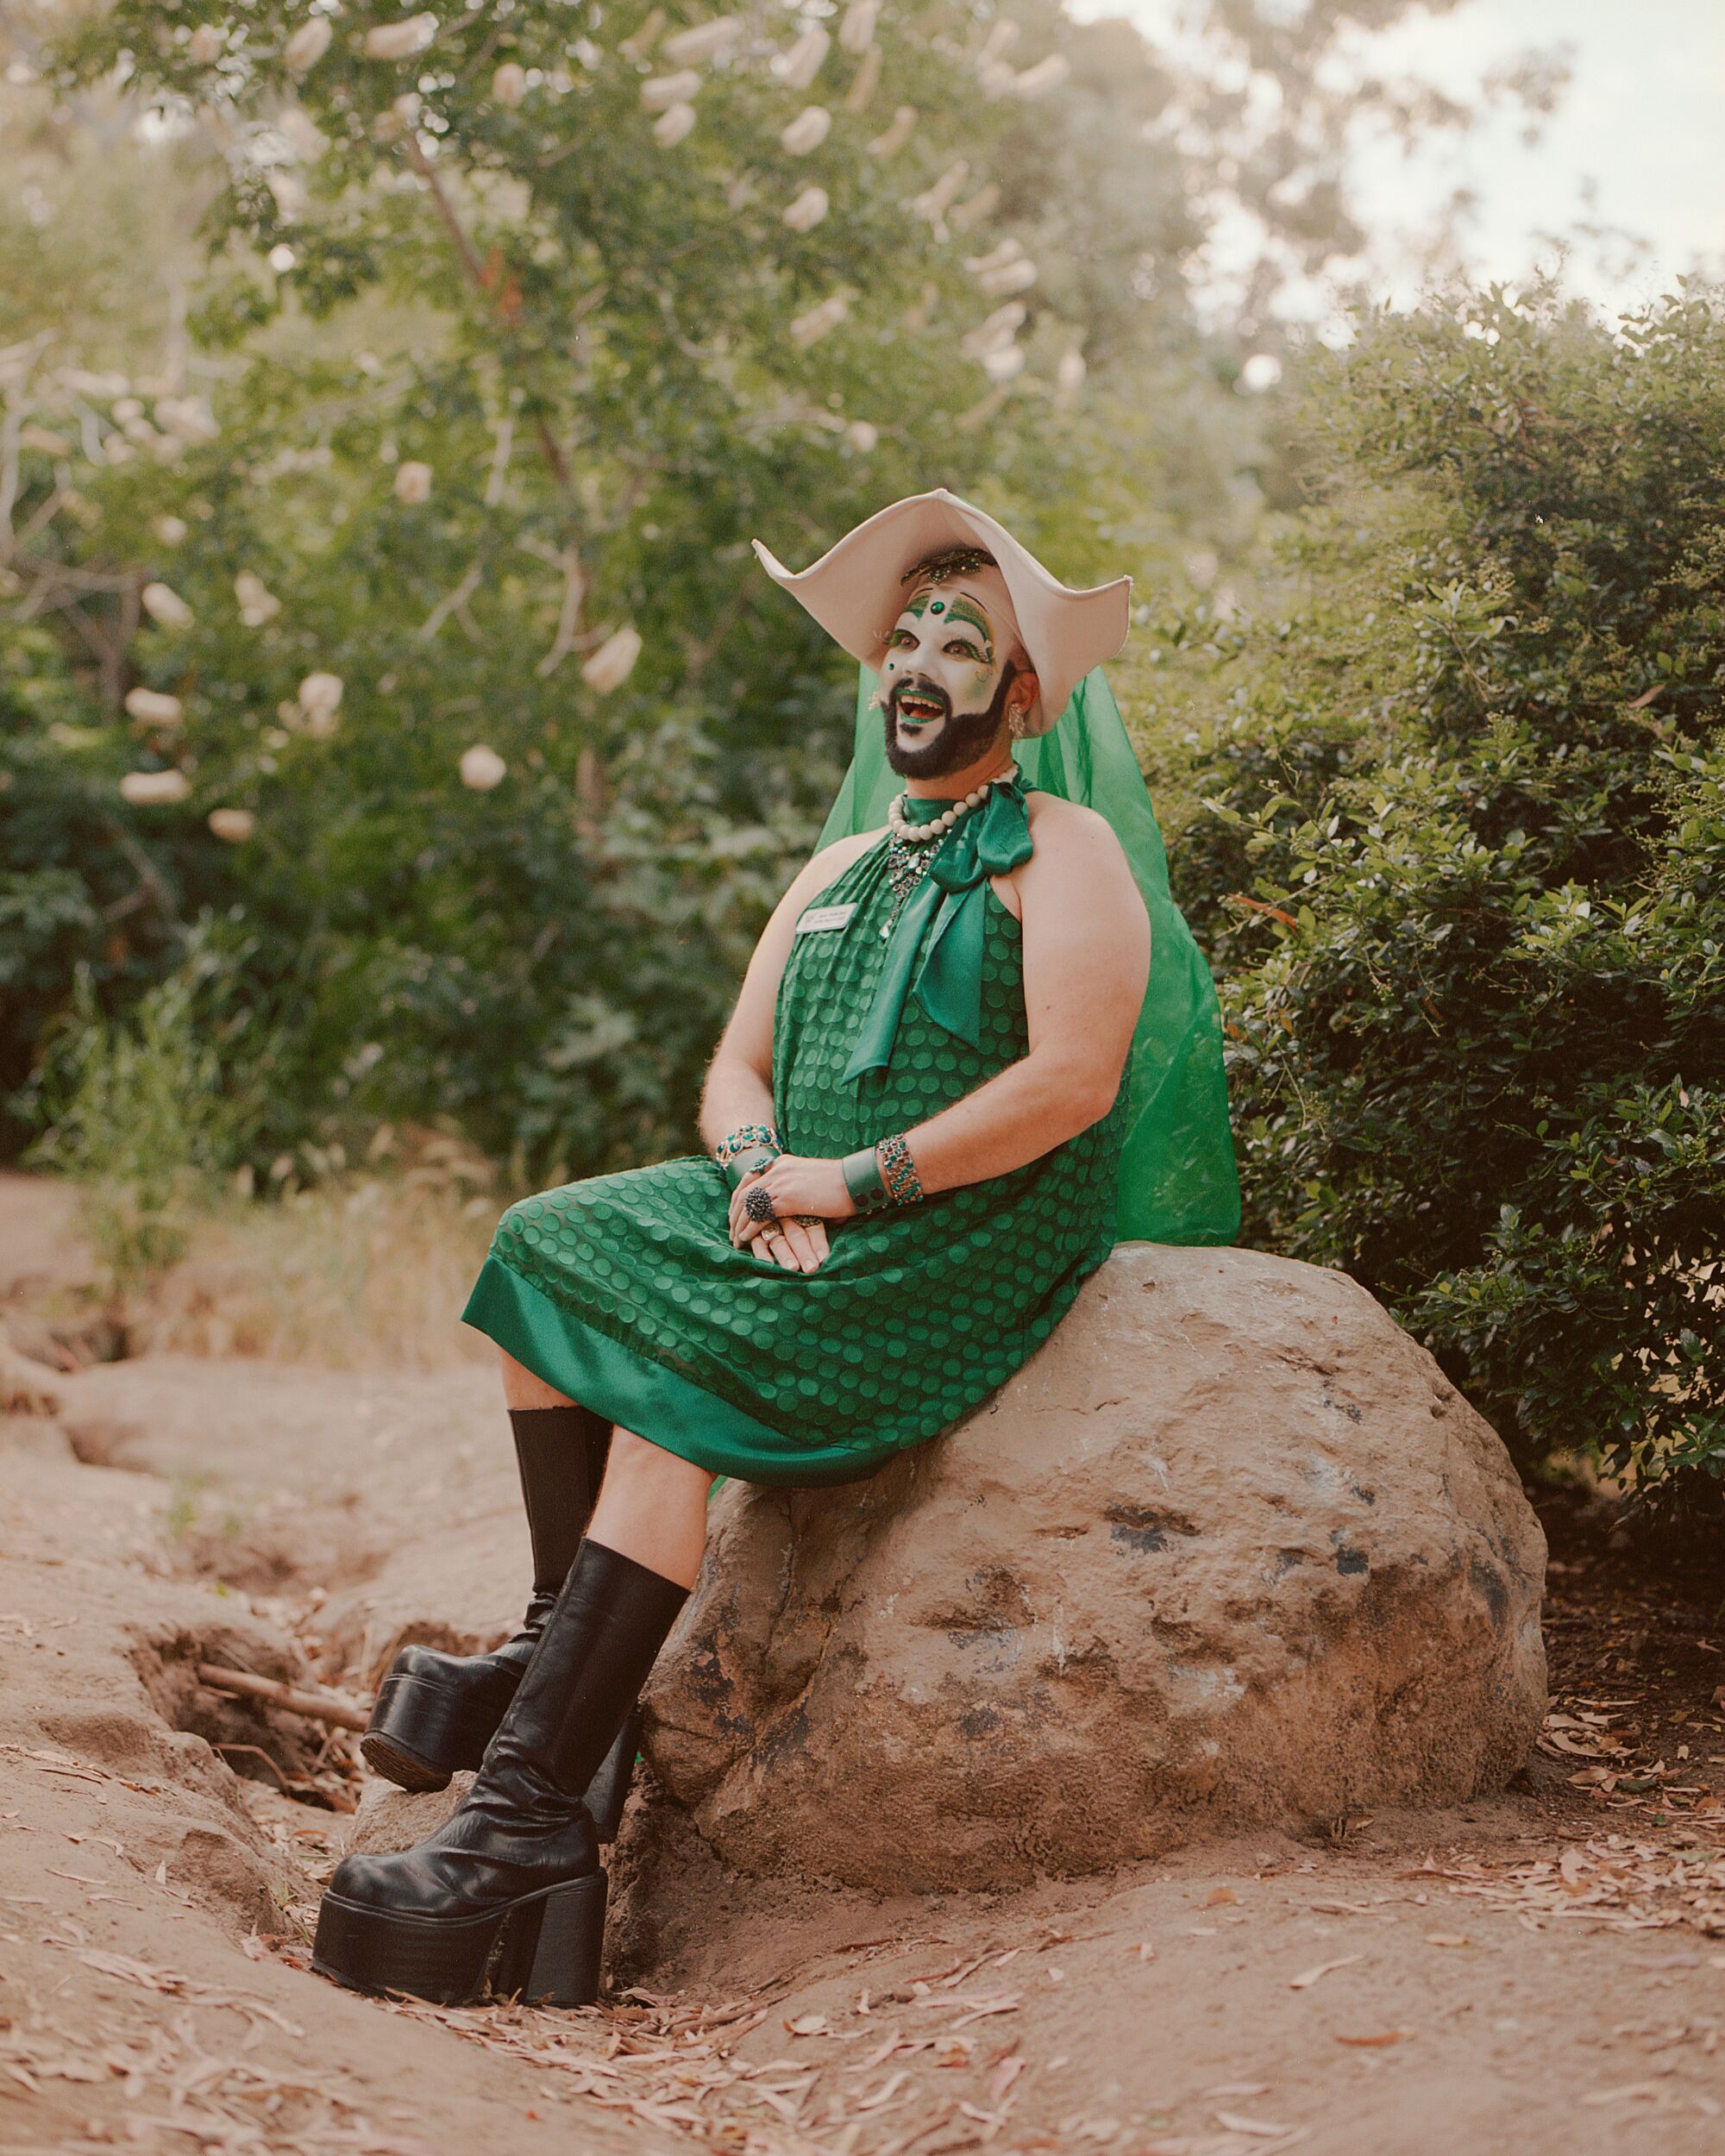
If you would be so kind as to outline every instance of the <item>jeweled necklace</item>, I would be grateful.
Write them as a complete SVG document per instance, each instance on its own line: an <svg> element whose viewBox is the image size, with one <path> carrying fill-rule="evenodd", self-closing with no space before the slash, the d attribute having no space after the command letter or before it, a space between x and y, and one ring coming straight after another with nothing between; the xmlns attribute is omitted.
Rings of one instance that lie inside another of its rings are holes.
<svg viewBox="0 0 1725 2156"><path fill-rule="evenodd" d="M907 791L894 798L888 809L888 841L887 856L888 878L895 902L891 914L880 932L882 942L889 939L903 906L925 876L932 862L937 845L961 820L985 800L994 786L1017 777L1016 763L982 782L938 817L924 824L911 824L904 813Z"/></svg>

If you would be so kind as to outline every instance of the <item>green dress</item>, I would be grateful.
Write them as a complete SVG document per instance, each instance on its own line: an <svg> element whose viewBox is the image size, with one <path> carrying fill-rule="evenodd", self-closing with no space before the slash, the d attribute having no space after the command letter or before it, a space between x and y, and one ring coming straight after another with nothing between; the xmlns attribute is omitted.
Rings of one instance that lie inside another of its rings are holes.
<svg viewBox="0 0 1725 2156"><path fill-rule="evenodd" d="M702 1156L589 1179L524 1200L505 1213L464 1316L548 1382L612 1420L712 1471L755 1482L797 1487L855 1481L952 1425L1007 1379L1049 1336L1113 1246L1124 1099L1099 1123L1020 1169L904 1206L830 1224L831 1254L813 1274L792 1273L728 1239L729 1187L718 1166ZM935 867L901 910L889 885L885 837L848 867L804 913L778 992L774 1039L775 1120L789 1152L835 1158L925 1120L1027 1053L1020 928L987 881L1030 852L1022 793L1011 787L938 842Z"/></svg>

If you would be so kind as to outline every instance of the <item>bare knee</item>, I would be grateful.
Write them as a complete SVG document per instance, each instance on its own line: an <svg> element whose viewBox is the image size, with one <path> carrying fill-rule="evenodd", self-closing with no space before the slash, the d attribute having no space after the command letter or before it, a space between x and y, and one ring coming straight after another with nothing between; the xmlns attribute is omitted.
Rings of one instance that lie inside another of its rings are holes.
<svg viewBox="0 0 1725 2156"><path fill-rule="evenodd" d="M715 1477L708 1471L619 1426L613 1430L606 1467L606 1489L615 1485L619 1493L661 1494L667 1496L685 1489L699 1489L704 1495Z"/></svg>
<svg viewBox="0 0 1725 2156"><path fill-rule="evenodd" d="M568 1395L561 1394L504 1351L499 1349L500 1367L506 1406L512 1410L528 1410L572 1404Z"/></svg>

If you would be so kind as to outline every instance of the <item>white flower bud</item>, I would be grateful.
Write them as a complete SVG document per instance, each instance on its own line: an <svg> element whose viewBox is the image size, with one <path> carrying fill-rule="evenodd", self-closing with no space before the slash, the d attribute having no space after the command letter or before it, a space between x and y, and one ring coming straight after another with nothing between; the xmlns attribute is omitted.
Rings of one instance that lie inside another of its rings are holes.
<svg viewBox="0 0 1725 2156"><path fill-rule="evenodd" d="M190 791L190 782L184 773L175 769L152 772L136 771L125 774L119 780L119 791L123 799L132 805L161 805L175 804L185 799Z"/></svg>
<svg viewBox="0 0 1725 2156"><path fill-rule="evenodd" d="M1063 353L1056 366L1056 385L1063 396L1071 397L1082 387L1088 373L1087 362L1082 352L1074 346Z"/></svg>
<svg viewBox="0 0 1725 2156"><path fill-rule="evenodd" d="M784 56L782 63L782 77L787 86L800 91L809 89L824 64L831 47L831 36L825 29L817 26L806 30L794 41Z"/></svg>
<svg viewBox="0 0 1725 2156"><path fill-rule="evenodd" d="M659 116L652 128L654 139L662 147L671 147L683 141L693 128L697 116L693 105L686 102L673 104Z"/></svg>
<svg viewBox="0 0 1725 2156"><path fill-rule="evenodd" d="M868 146L869 154L877 159L894 155L906 147L913 131L919 116L915 108L902 104L896 109L894 120L883 133L871 141Z"/></svg>
<svg viewBox="0 0 1725 2156"><path fill-rule="evenodd" d="M1070 62L1063 55L1051 54L1015 76L1012 86L1016 95L1026 100L1035 99L1057 87L1065 80L1070 72Z"/></svg>
<svg viewBox="0 0 1725 2156"><path fill-rule="evenodd" d="M1026 257L1020 257L980 273L977 281L983 292L992 298L1002 298L1027 290L1038 281L1038 273L1036 264Z"/></svg>
<svg viewBox="0 0 1725 2156"><path fill-rule="evenodd" d="M693 69L686 69L671 74L649 78L642 85L640 95L643 109L651 113L661 113L675 104L689 103L702 87L702 77Z"/></svg>
<svg viewBox="0 0 1725 2156"><path fill-rule="evenodd" d="M460 777L464 787L474 791L487 792L495 788L507 774L508 767L505 760L486 744L474 744L463 752L459 761Z"/></svg>
<svg viewBox="0 0 1725 2156"><path fill-rule="evenodd" d="M310 18L292 33L283 47L283 62L288 72L296 75L306 72L323 57L329 48L333 34L331 23L328 16L320 16Z"/></svg>
<svg viewBox="0 0 1725 2156"><path fill-rule="evenodd" d="M159 727L178 726L182 723L183 709L181 700L172 694L138 686L129 692L124 700L124 708L132 718L141 724Z"/></svg>
<svg viewBox="0 0 1725 2156"><path fill-rule="evenodd" d="M1024 302L1013 300L996 310L962 340L960 349L966 357L979 360L1013 344L1017 332L1028 316Z"/></svg>
<svg viewBox="0 0 1725 2156"><path fill-rule="evenodd" d="M812 105L806 108L782 130L780 137L781 147L787 154L794 155L806 154L819 147L826 138L831 125L831 114L824 106Z"/></svg>
<svg viewBox="0 0 1725 2156"><path fill-rule="evenodd" d="M846 110L859 113L867 108L879 83L882 63L881 47L872 44L863 54L844 100Z"/></svg>
<svg viewBox="0 0 1725 2156"><path fill-rule="evenodd" d="M329 146L328 138L317 127L301 106L293 103L283 110L274 125L288 142L300 163L315 163L326 154Z"/></svg>
<svg viewBox="0 0 1725 2156"><path fill-rule="evenodd" d="M1013 342L983 355L982 364L990 380L997 384L1003 384L1015 379L1026 364L1026 355L1022 347Z"/></svg>
<svg viewBox="0 0 1725 2156"><path fill-rule="evenodd" d="M143 586L141 596L144 609L158 624L172 629L188 628L195 619L192 609L166 584L154 580Z"/></svg>
<svg viewBox="0 0 1725 2156"><path fill-rule="evenodd" d="M242 624L248 627L260 627L280 611L281 603L254 573L242 570L235 578L234 589Z"/></svg>
<svg viewBox="0 0 1725 2156"><path fill-rule="evenodd" d="M203 22L193 30L187 47L188 58L193 65L201 67L211 66L220 57L224 45L223 33L218 26Z"/></svg>
<svg viewBox="0 0 1725 2156"><path fill-rule="evenodd" d="M345 685L341 677L330 672L319 670L308 674L300 684L298 693L298 711L305 731L315 737L324 739L335 732Z"/></svg>
<svg viewBox="0 0 1725 2156"><path fill-rule="evenodd" d="M817 185L810 185L803 190L783 211L782 217L786 225L799 234L806 233L820 223L829 213L830 204L826 191Z"/></svg>
<svg viewBox="0 0 1725 2156"><path fill-rule="evenodd" d="M206 443L217 438L221 431L207 403L201 398L165 397L159 399L154 411L157 424L165 431L195 442Z"/></svg>
<svg viewBox="0 0 1725 2156"><path fill-rule="evenodd" d="M433 475L431 467L424 462L409 460L403 462L397 468L393 483L393 492L398 500L406 505L416 505L427 500L431 493Z"/></svg>
<svg viewBox="0 0 1725 2156"><path fill-rule="evenodd" d="M185 521L176 516L164 513L153 520L151 529L154 536L165 545L177 547L185 542L189 529Z"/></svg>
<svg viewBox="0 0 1725 2156"><path fill-rule="evenodd" d="M266 182L275 202L279 216L284 223L292 224L302 220L310 205L309 192L304 182L295 172L276 166L266 173Z"/></svg>
<svg viewBox="0 0 1725 2156"><path fill-rule="evenodd" d="M492 96L498 103L512 108L519 105L524 98L528 87L527 75L524 68L516 62L505 62L495 70L492 84Z"/></svg>
<svg viewBox="0 0 1725 2156"><path fill-rule="evenodd" d="M664 58L678 67L701 65L729 50L740 40L745 26L737 17L718 17L681 31L665 40L661 48Z"/></svg>
<svg viewBox="0 0 1725 2156"><path fill-rule="evenodd" d="M873 424L862 419L851 422L845 430L846 439L851 448L860 454L867 454L872 452L878 444L880 430Z"/></svg>
<svg viewBox="0 0 1725 2156"><path fill-rule="evenodd" d="M213 835L228 843L242 843L254 837L256 827L256 817L253 812L242 808L219 807L210 812L206 823Z"/></svg>
<svg viewBox="0 0 1725 2156"><path fill-rule="evenodd" d="M588 659L582 668L583 678L590 686L602 693L609 693L624 684L632 672L643 646L640 634L630 625L613 631Z"/></svg>
<svg viewBox="0 0 1725 2156"><path fill-rule="evenodd" d="M868 50L873 40L880 10L880 0L850 0L838 34L839 47L848 53L862 54Z"/></svg>
<svg viewBox="0 0 1725 2156"><path fill-rule="evenodd" d="M925 190L912 199L908 206L913 214L931 223L938 222L963 189L969 172L969 161L962 159L954 162Z"/></svg>
<svg viewBox="0 0 1725 2156"><path fill-rule="evenodd" d="M631 65L642 59L650 51L663 30L666 18L662 9L655 6L630 37L620 41L617 49L619 55Z"/></svg>
<svg viewBox="0 0 1725 2156"><path fill-rule="evenodd" d="M801 315L794 318L789 325L789 335L800 349L805 349L827 335L846 319L850 311L850 301L844 294L833 294Z"/></svg>
<svg viewBox="0 0 1725 2156"><path fill-rule="evenodd" d="M367 58L392 60L411 57L426 50L434 41L439 27L437 18L428 11L392 23L380 25L367 32L363 49Z"/></svg>

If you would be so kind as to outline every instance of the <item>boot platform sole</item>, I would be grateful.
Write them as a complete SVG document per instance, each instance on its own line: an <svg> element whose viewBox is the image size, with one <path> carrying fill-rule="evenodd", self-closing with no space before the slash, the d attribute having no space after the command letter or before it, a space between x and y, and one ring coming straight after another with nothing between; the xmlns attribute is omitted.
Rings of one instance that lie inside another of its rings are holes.
<svg viewBox="0 0 1725 2156"><path fill-rule="evenodd" d="M396 1738L381 1732L369 1732L361 1739L360 1751L368 1768L405 1791L417 1794L447 1788L454 1771L418 1754Z"/></svg>
<svg viewBox="0 0 1725 2156"><path fill-rule="evenodd" d="M394 1990L442 2005L468 2004L487 1998L518 1998L524 2003L571 2008L594 2004L599 1994L607 1887L606 1873L601 1871L536 1892L467 1919L445 1920L396 1913L326 1892L319 1911L312 1960L314 1971L350 1989L374 1994Z"/></svg>
<svg viewBox="0 0 1725 2156"><path fill-rule="evenodd" d="M392 1670L382 1684L360 1748L369 1766L399 1786L416 1792L443 1789L455 1771L478 1769L489 1740L510 1704L516 1686L505 1677L480 1685L451 1685Z"/></svg>

